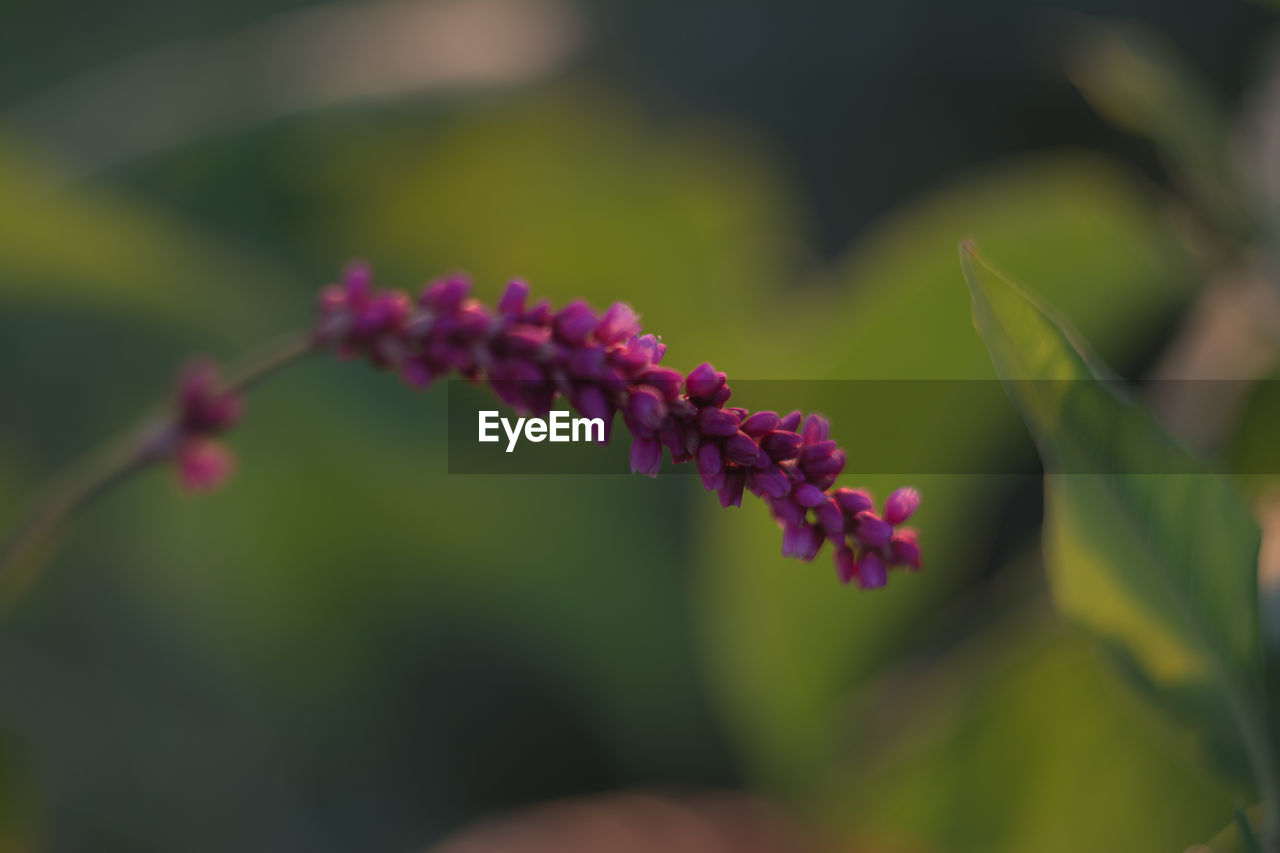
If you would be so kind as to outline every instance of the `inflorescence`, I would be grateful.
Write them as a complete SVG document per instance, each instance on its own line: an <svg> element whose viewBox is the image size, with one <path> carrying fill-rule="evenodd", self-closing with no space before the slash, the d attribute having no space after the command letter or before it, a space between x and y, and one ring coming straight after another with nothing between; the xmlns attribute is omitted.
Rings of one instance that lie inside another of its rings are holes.
<svg viewBox="0 0 1280 853"><path fill-rule="evenodd" d="M915 531L901 526L919 506L919 493L907 487L891 493L880 514L866 490L834 487L847 456L830 437L830 423L818 414L755 412L726 405L732 396L724 374L705 362L686 375L660 364L666 347L653 334L643 334L634 310L618 302L600 315L580 300L554 311L546 299L528 305L529 286L521 281L511 281L494 311L470 295L470 282L456 275L427 285L416 302L403 290L375 291L370 268L359 263L348 268L341 283L323 288L311 344L349 359L363 357L421 389L450 374L488 383L498 397L522 414L545 415L560 396L585 417L604 419L606 444L615 413L619 413L631 436L631 471L657 476L664 446L674 463L694 462L706 489L716 491L723 507L739 506L745 491L764 499L784 532L782 554L810 562L830 540L839 579L868 588L884 586L890 567L921 568L922 561ZM217 486L231 470L231 454L210 437L232 426L242 413L240 395L217 387L214 367L202 362L187 371L180 383L173 445L180 478L189 489L206 490Z"/></svg>

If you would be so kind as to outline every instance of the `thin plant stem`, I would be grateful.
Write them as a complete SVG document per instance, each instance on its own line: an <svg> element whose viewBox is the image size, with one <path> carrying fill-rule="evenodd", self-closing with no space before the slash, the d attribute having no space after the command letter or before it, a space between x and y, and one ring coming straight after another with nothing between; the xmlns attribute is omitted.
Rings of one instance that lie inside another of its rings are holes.
<svg viewBox="0 0 1280 853"><path fill-rule="evenodd" d="M47 487L0 543L0 581L27 564L66 522L94 500L137 472L168 458L172 445L173 424L171 419L151 422L119 439L110 442L73 467ZM313 348L311 336L293 336L249 358L232 372L224 387L228 391L245 392L282 368L310 352Z"/></svg>

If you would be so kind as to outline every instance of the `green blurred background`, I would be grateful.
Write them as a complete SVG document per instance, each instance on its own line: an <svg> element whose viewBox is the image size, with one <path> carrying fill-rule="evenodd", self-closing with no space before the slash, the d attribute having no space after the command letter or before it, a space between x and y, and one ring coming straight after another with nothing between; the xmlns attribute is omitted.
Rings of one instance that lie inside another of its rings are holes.
<svg viewBox="0 0 1280 853"><path fill-rule="evenodd" d="M739 378L994 378L973 326L954 247L965 236L1064 310L1111 364L1136 377L1158 360L1223 255L1203 233L1231 233L1214 170L1263 88L1273 14L1249 4L1120 0L1044 8L1009 1L888 3L505 0L394 0L364 3L5 0L0 54L0 520L14 519L39 482L155 405L189 352L230 358L309 321L311 293L353 255L371 259L383 284L408 287L447 269L469 269L488 298L518 274L551 299L629 300L669 345L668 363L686 369L706 359ZM750 791L841 849L911 851L1176 850L1214 833L1245 794L1210 775L1193 745L1114 677L1097 651L1051 613L1039 560L1040 482L1014 477L917 477L927 571L870 594L839 587L826 557L809 566L779 556L779 534L758 502L725 512L689 478L447 476L444 393L414 394L366 367L317 359L270 380L231 439L242 469L221 494L187 499L162 471L139 476L79 518L37 576L10 584L0 625L0 851L412 850L426 848L479 818L547 800L634 788ZM1010 443L1009 422L958 398L934 423L902 423L897 440L993 457ZM1119 32L1196 77L1188 128L1161 126L1162 81L1090 52ZM851 449L850 480L876 447ZM883 496L901 478L860 481ZM868 399L862 416L893 420Z"/></svg>

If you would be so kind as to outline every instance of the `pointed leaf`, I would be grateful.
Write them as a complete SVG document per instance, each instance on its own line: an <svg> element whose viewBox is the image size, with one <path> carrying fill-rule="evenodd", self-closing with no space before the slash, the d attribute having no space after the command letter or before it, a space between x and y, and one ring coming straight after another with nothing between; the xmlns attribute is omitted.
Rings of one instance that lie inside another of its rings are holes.
<svg viewBox="0 0 1280 853"><path fill-rule="evenodd" d="M1240 770L1242 741L1256 750L1261 728L1253 707L1262 684L1256 577L1260 533L1250 511L1228 481L1209 472L1160 429L1152 416L1126 396L1068 323L991 268L966 244L961 256L972 299L974 320L998 373L1033 434L1046 467L1045 560L1056 605L1066 616L1088 628L1118 659L1125 671L1204 737L1223 766Z"/></svg>

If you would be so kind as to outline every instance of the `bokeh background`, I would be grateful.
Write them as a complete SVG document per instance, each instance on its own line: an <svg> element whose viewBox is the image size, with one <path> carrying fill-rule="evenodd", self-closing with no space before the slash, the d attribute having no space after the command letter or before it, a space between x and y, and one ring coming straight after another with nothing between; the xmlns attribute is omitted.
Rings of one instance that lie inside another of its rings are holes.
<svg viewBox="0 0 1280 853"><path fill-rule="evenodd" d="M686 369L706 359L739 378L994 378L972 323L955 247L963 237L1068 313L1105 358L1127 376L1149 375L1178 343L1204 294L1253 244L1223 174L1249 158L1249 130L1267 118L1273 10L1232 2L950 3L496 0L377 0L363 3L5 0L0 50L0 516L11 521L41 481L155 405L190 352L229 359L309 321L311 293L353 256L369 258L384 283L407 287L448 269L468 269L488 297L517 274L553 300L631 301L669 345L667 362ZM869 594L841 588L826 558L808 566L785 559L763 506L725 512L689 478L447 476L444 393L415 394L362 366L316 359L271 379L232 439L242 470L214 497L184 498L163 471L139 476L80 517L36 575L7 581L0 624L0 851L425 850L488 818L551 801L636 790L661 792L663 807L634 813L630 799L587 800L593 825L673 826L664 849L714 849L712 836L762 820L783 835L794 832L842 850L931 851L1177 850L1212 834L1247 793L1216 779L1189 741L1127 689L1048 604L1038 548L1041 487L1032 477L917 476L927 570ZM994 458L1014 446L1011 421L960 399L929 423L903 423L894 440ZM892 420L896 412L864 399L862 417ZM868 477L863 484L884 495L901 477ZM855 446L847 478L878 452ZM622 848L589 833L582 849Z"/></svg>

